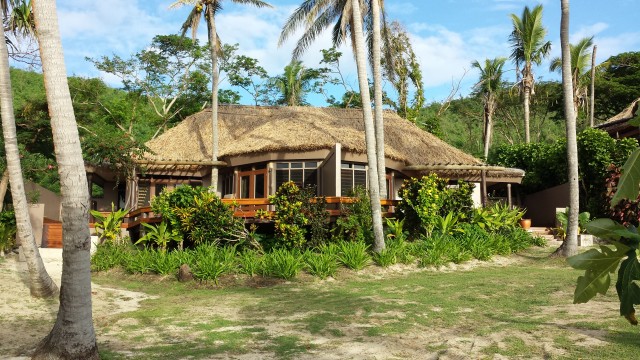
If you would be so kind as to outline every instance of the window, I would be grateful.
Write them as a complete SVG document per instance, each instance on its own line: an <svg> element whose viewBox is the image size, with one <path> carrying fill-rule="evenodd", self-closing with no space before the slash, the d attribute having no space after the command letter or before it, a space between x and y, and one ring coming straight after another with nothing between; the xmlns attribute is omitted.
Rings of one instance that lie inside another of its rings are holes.
<svg viewBox="0 0 640 360"><path fill-rule="evenodd" d="M292 181L299 187L316 186L318 174L317 170L318 162L312 161L307 162L296 162L276 163L276 188L278 188L284 183L288 181Z"/></svg>
<svg viewBox="0 0 640 360"><path fill-rule="evenodd" d="M357 186L367 187L367 169L365 165L352 163L343 162L341 165L341 196L349 196L354 188Z"/></svg>
<svg viewBox="0 0 640 360"><path fill-rule="evenodd" d="M224 174L223 176L222 187L222 196L224 197L225 195L232 194L234 193L233 184L234 176L233 172L228 174Z"/></svg>

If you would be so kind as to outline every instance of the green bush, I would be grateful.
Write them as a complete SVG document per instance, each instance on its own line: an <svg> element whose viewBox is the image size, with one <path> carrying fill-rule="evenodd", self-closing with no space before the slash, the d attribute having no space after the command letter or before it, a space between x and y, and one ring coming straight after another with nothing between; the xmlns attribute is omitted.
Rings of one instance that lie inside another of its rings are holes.
<svg viewBox="0 0 640 360"><path fill-rule="evenodd" d="M489 232L493 232L500 231L504 229L514 229L518 227L518 222L522 217L524 215L525 211L518 208L509 209L508 205L500 203L496 203L487 207L478 207L473 210L472 218L470 222Z"/></svg>
<svg viewBox="0 0 640 360"><path fill-rule="evenodd" d="M396 209L399 219L403 219L409 232L416 235L425 233L429 235L451 214L455 214L457 221L465 221L471 217L473 206L471 195L473 190L473 184L458 180L457 186L449 186L448 180L440 178L434 173L419 179L415 178L405 180L399 191L399 195L402 199Z"/></svg>
<svg viewBox="0 0 640 360"><path fill-rule="evenodd" d="M280 278L288 280L295 278L300 271L304 267L303 257L297 249L290 250L284 249L276 249L264 256L264 275Z"/></svg>
<svg viewBox="0 0 640 360"><path fill-rule="evenodd" d="M303 194L294 182L290 181L282 184L274 195L269 196L270 203L275 205L275 228L278 244L282 247L287 249L302 248L306 242L306 231L305 227L309 221L303 211L304 203Z"/></svg>
<svg viewBox="0 0 640 360"><path fill-rule="evenodd" d="M319 252L314 252L309 250L304 253L304 257L305 267L308 272L312 275L316 276L322 279L335 276L338 266L337 258L334 254Z"/></svg>
<svg viewBox="0 0 640 360"><path fill-rule="evenodd" d="M130 212L126 209L122 209L116 210L113 202L111 205L112 211L108 215L104 215L100 212L93 210L90 211L91 215L95 218L95 229L99 236L100 243L109 242L118 243L122 241L121 230L121 225L125 217Z"/></svg>
<svg viewBox="0 0 640 360"><path fill-rule="evenodd" d="M341 215L336 221L334 232L334 239L338 241L363 242L371 244L373 240L373 226L370 199L367 191L364 187L356 186L349 195L354 199L352 203L341 204Z"/></svg>
<svg viewBox="0 0 640 360"><path fill-rule="evenodd" d="M248 249L241 252L238 257L239 266L239 272L246 274L250 276L253 276L261 272L263 267L263 258L257 251Z"/></svg>
<svg viewBox="0 0 640 360"><path fill-rule="evenodd" d="M145 234L134 244L153 244L162 251L166 251L168 246L170 242L182 242L182 237L177 231L173 231L168 228L167 222L163 220L160 224L156 225L156 226L145 223L140 223L145 229Z"/></svg>
<svg viewBox="0 0 640 360"><path fill-rule="evenodd" d="M150 266L152 272L161 275L165 275L176 274L178 270L181 265L181 258L178 253L178 251L174 251L168 252L160 250L151 250L153 258L152 262Z"/></svg>
<svg viewBox="0 0 640 360"><path fill-rule="evenodd" d="M371 258L367 251L369 246L365 243L361 241L357 242L343 241L338 244L339 249L338 260L346 267L357 271L361 270L369 264L371 260Z"/></svg>
<svg viewBox="0 0 640 360"><path fill-rule="evenodd" d="M208 189L200 186L194 187L182 185L171 191L164 191L152 201L152 210L162 215L164 220L168 223L168 233L179 233L185 240L194 245L209 243L234 244L244 242L244 224L242 219L233 216L233 210Z"/></svg>
<svg viewBox="0 0 640 360"><path fill-rule="evenodd" d="M17 230L16 225L15 215L13 211L2 211L0 214L0 253L8 252L8 251L12 250L15 244L15 235Z"/></svg>
<svg viewBox="0 0 640 360"><path fill-rule="evenodd" d="M130 248L126 245L117 244L110 242L106 242L97 246L96 251L91 258L91 265L92 271L100 272L101 271L106 271L119 266L123 266L125 262L129 257Z"/></svg>
<svg viewBox="0 0 640 360"><path fill-rule="evenodd" d="M197 247L194 252L194 267L191 269L195 279L203 281L213 281L217 284L220 276L230 272L234 269L236 253L236 248L233 246L219 247L213 244L204 244Z"/></svg>
<svg viewBox="0 0 640 360"><path fill-rule="evenodd" d="M130 274L146 274L151 273L154 266L155 260L155 251L145 248L135 251L128 252L122 260L122 265L125 271Z"/></svg>
<svg viewBox="0 0 640 360"><path fill-rule="evenodd" d="M396 263L397 263L398 255L397 257L398 249L388 247L377 253L372 254L373 261L378 265L382 267L387 267Z"/></svg>

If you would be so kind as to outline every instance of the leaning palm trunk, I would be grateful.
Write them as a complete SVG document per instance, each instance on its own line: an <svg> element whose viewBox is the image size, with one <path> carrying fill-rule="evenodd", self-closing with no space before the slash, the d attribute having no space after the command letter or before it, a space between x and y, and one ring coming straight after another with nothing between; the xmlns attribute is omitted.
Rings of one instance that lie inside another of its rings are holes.
<svg viewBox="0 0 640 360"><path fill-rule="evenodd" d="M45 268L37 247L31 224L22 174L15 122L7 48L3 37L0 43L0 101L2 124L5 145L7 168L8 177L3 179L3 183L0 200L1 203L6 192L6 179L10 180L12 196L17 228L17 232L29 272L29 284L31 297L52 297L58 294L58 287L52 280Z"/></svg>
<svg viewBox="0 0 640 360"><path fill-rule="evenodd" d="M6 195L6 191L8 187L9 177L9 173L7 168L3 173L2 177L0 180L0 213L3 209L4 201L4 199Z"/></svg>
<svg viewBox="0 0 640 360"><path fill-rule="evenodd" d="M354 51L356 59L360 93L362 98L363 112L367 157L369 167L368 172L369 193L371 202L374 237L374 252L381 252L385 247L382 225L379 185L378 170L376 154L376 142L367 75L361 14L359 0L351 0L353 10L352 14L353 20Z"/></svg>
<svg viewBox="0 0 640 360"><path fill-rule="evenodd" d="M576 133L576 117L573 99L573 86L571 66L571 58L569 40L569 0L561 0L561 32L562 68L562 79L565 117L566 117L567 155L569 186L569 215L566 238L560 249L562 256L573 256L577 251L578 220L579 206L578 169L578 159Z"/></svg>
<svg viewBox="0 0 640 360"><path fill-rule="evenodd" d="M596 71L595 65L596 57L597 45L594 45L592 51L591 68L591 72L590 95L590 127L594 127L595 123L594 122L595 100L595 69Z"/></svg>
<svg viewBox="0 0 640 360"><path fill-rule="evenodd" d="M207 14L209 25L209 43L211 48L212 72L212 161L214 162L218 161L219 134L218 123L218 82L219 78L217 60L217 40L214 9L214 6L207 6ZM213 192L217 192L218 178L218 166L213 164L211 172L211 183L210 187Z"/></svg>
<svg viewBox="0 0 640 360"><path fill-rule="evenodd" d="M488 157L491 142L492 132L492 126L493 128L492 119L493 113L495 110L495 100L493 99L493 95L488 95L487 103L485 106L485 128L484 149L483 153L485 161Z"/></svg>
<svg viewBox="0 0 640 360"><path fill-rule="evenodd" d="M381 40L380 5L379 0L371 0L372 23L373 29L373 40L372 45L374 85L375 124L376 151L377 159L378 178L380 194L380 198L387 198L385 155L384 136L383 101L382 88L381 51Z"/></svg>
<svg viewBox="0 0 640 360"><path fill-rule="evenodd" d="M90 263L90 236L88 224L89 197L87 181L78 132L69 91L56 10L55 0L33 0L33 9L42 64L46 93L60 180L62 203L61 213L63 229L63 264L60 293L60 305L55 323L50 333L41 342L33 356L34 359L99 359L92 317L91 282Z"/></svg>

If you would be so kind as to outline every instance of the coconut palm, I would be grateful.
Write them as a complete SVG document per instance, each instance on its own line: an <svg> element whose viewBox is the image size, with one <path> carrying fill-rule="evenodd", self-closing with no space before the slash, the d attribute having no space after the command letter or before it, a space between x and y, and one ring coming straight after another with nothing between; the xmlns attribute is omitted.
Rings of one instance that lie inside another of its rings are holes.
<svg viewBox="0 0 640 360"><path fill-rule="evenodd" d="M592 37L584 38L575 44L570 44L572 85L574 93L572 97L576 113L580 104L586 102L588 91L589 72L588 72L591 55L590 49L593 44L593 35ZM562 71L562 61L561 57L557 57L551 60L550 71Z"/></svg>
<svg viewBox="0 0 640 360"><path fill-rule="evenodd" d="M333 45L339 47L347 38L351 39L358 68L358 75L363 107L363 114L369 171L369 190L373 215L374 233L375 238L374 251L381 251L384 247L380 206L380 185L386 187L386 180L384 172L384 165L380 166L377 161L380 157L384 160L384 152L378 150L376 130L374 126L366 67L366 60L365 43L362 24L363 18L359 1L347 0L306 0L291 15L283 27L279 41L279 45L283 43L301 27L305 27L305 31L297 43L292 55L294 59L298 59L322 32L333 24ZM382 123L378 122L378 133L382 135ZM373 63L380 62L379 57L372 55ZM376 103L376 108L383 109L380 95L380 103ZM381 47L376 44L371 46L370 50ZM381 145L384 150L384 140L382 136ZM381 174L379 168L383 168L383 172Z"/></svg>
<svg viewBox="0 0 640 360"><path fill-rule="evenodd" d="M87 180L81 148L80 139L69 90L56 9L56 0L37 0L32 3L47 100L60 182L61 198L61 213L63 228L63 262L58 315L51 331L40 344L33 355L33 359L99 359L92 317L90 254L89 210L90 206Z"/></svg>
<svg viewBox="0 0 640 360"><path fill-rule="evenodd" d="M579 196L578 173L578 158L576 134L576 119L574 98L575 90L573 89L574 79L574 71L571 47L569 43L569 0L561 0L561 28L560 32L562 60L562 80L564 108L566 123L567 147L567 156L569 187L569 215L566 238L559 250L563 256L573 256L577 251L577 242L579 219Z"/></svg>
<svg viewBox="0 0 640 360"><path fill-rule="evenodd" d="M319 78L321 74L318 70L305 67L301 61L296 60L292 60L290 64L285 67L283 74L270 79L269 84L276 88L280 96L277 100L277 104L291 106L308 105L304 98L307 93L312 90L313 85L313 81Z"/></svg>
<svg viewBox="0 0 640 360"><path fill-rule="evenodd" d="M535 82L532 70L533 64L540 65L541 61L549 54L552 44L548 41L545 42L546 30L542 24L542 13L543 9L542 5L538 5L531 10L526 6L521 17L511 13L513 26L513 30L510 36L510 41L512 45L512 50L511 57L518 69L522 64L521 77L519 85L523 93L525 138L526 143L530 143L530 132L529 128L530 118L530 97L535 94L534 84Z"/></svg>
<svg viewBox="0 0 640 360"><path fill-rule="evenodd" d="M208 36L208 42L210 46L210 53L212 65L212 153L212 162L218 162L219 135L218 122L218 90L219 74L217 61L220 50L216 29L215 16L222 8L223 0L178 0L170 6L173 8L188 5L193 5L192 9L182 26L183 37L190 28L193 40L195 40L200 22L203 15L207 24ZM230 0L235 3L253 5L257 7L271 7L271 5L261 0ZM211 188L213 192L217 192L218 176L218 169L215 163L212 167L211 180Z"/></svg>
<svg viewBox="0 0 640 360"><path fill-rule="evenodd" d="M480 78L475 86L479 94L483 95L484 111L483 131L484 149L483 156L487 159L491 141L493 124L492 119L497 105L496 92L500 89L503 82L502 77L504 73L503 68L507 58L496 58L494 59L486 59L484 66L477 61L472 62L472 66L480 70Z"/></svg>
<svg viewBox="0 0 640 360"><path fill-rule="evenodd" d="M28 267L29 273L29 285L31 295L35 297L54 297L58 292L58 287L52 280L45 268L37 247L31 224L21 168L14 114L10 75L9 58L7 46L5 41L0 41L0 105L6 157L6 171L7 177L2 176L4 185L0 184L0 202L3 201L6 189L6 181L9 179L16 220L17 232ZM19 5L22 2L5 0L1 2L4 23L10 23L10 19L15 17L9 11ZM10 27L14 32L29 33L33 30L28 23L26 29L16 26Z"/></svg>

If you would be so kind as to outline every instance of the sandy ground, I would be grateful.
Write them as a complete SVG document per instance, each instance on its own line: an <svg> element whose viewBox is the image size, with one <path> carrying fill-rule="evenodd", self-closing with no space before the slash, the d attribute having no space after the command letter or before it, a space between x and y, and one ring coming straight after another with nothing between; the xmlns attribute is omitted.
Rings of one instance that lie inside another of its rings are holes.
<svg viewBox="0 0 640 360"><path fill-rule="evenodd" d="M28 273L26 263L19 260L17 255L10 255L0 265L0 359L28 359L40 340L45 337L52 328L58 309L58 300L46 300L32 298L29 293L28 282ZM146 294L118 289L106 288L92 283L92 294L94 321L118 313L135 310L141 301L149 297ZM62 249L48 249L42 248L40 252L47 271L59 287L62 271Z"/></svg>

